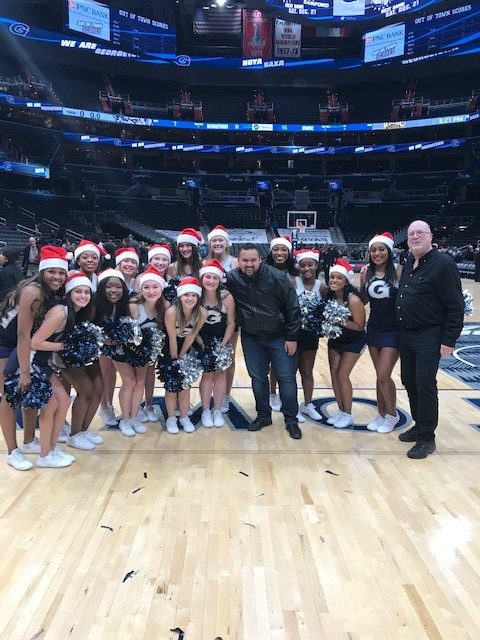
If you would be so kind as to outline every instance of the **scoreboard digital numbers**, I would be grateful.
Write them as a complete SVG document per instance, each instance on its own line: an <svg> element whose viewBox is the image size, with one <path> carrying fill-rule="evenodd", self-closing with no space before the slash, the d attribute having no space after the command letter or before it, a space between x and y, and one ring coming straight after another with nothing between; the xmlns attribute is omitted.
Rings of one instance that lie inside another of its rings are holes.
<svg viewBox="0 0 480 640"><path fill-rule="evenodd" d="M68 12L67 26L71 30L93 37L108 41L116 48L138 55L176 54L176 35L174 26L122 9L111 8L94 0L67 0Z"/></svg>

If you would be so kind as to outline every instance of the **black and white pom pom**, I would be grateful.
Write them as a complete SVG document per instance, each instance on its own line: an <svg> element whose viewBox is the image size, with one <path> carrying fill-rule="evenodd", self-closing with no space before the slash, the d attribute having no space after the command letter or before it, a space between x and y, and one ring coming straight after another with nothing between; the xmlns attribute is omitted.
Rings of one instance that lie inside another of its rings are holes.
<svg viewBox="0 0 480 640"><path fill-rule="evenodd" d="M151 364L155 364L159 358L163 355L163 349L165 342L165 333L160 330L156 327L148 327L141 330L142 334L142 341L140 345L136 346L133 345L125 347L124 352L125 352L126 362L135 368L140 368Z"/></svg>
<svg viewBox="0 0 480 640"><path fill-rule="evenodd" d="M464 310L464 315L469 316L473 315L475 311L475 308L474 299L470 291L466 289L462 291L462 292L464 300L465 309Z"/></svg>
<svg viewBox="0 0 480 640"><path fill-rule="evenodd" d="M163 291L163 296L166 301L173 303L177 298L177 287L180 282L180 278L176 277L170 280L167 284Z"/></svg>
<svg viewBox="0 0 480 640"><path fill-rule="evenodd" d="M127 316L114 319L106 318L104 324L103 329L105 336L114 342L120 344L125 344L130 343L136 346L140 345L142 341L142 336L140 328L136 322L131 318Z"/></svg>
<svg viewBox="0 0 480 640"><path fill-rule="evenodd" d="M323 321L321 325L323 335L328 338L338 338L342 333L342 327L344 326L350 315L347 303L339 303L334 300L330 300L325 305L323 312Z"/></svg>
<svg viewBox="0 0 480 640"><path fill-rule="evenodd" d="M4 387L5 400L13 408L21 407L39 410L46 406L50 400L53 394L52 387L49 380L50 376L38 370L33 369L31 373L31 384L25 392L20 392L19 385L19 374L11 374L5 378Z"/></svg>
<svg viewBox="0 0 480 640"><path fill-rule="evenodd" d="M324 320L323 312L325 308L325 303L319 295L318 293L311 291L303 291L298 297L301 314L301 329L317 337L323 336L322 323Z"/></svg>
<svg viewBox="0 0 480 640"><path fill-rule="evenodd" d="M84 322L73 329L64 341L64 348L59 352L59 356L66 368L77 368L90 365L98 360L104 341L103 334L101 328L90 322Z"/></svg>
<svg viewBox="0 0 480 640"><path fill-rule="evenodd" d="M214 372L223 371L229 368L233 360L233 349L232 344L222 345L220 340L216 337L206 341L204 348L198 351L198 356L202 365L204 372Z"/></svg>

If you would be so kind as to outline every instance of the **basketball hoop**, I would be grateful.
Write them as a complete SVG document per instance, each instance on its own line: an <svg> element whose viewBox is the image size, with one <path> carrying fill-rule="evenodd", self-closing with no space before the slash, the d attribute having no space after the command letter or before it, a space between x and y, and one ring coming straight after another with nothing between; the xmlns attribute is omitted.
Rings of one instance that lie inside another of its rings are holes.
<svg viewBox="0 0 480 640"><path fill-rule="evenodd" d="M307 221L303 219L297 219L296 222L296 226L298 233L305 233L306 229L306 223Z"/></svg>

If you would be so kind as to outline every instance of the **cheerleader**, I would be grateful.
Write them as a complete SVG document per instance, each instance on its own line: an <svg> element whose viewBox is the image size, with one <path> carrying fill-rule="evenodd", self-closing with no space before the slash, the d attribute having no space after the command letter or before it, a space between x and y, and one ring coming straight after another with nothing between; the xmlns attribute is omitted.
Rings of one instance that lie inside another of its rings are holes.
<svg viewBox="0 0 480 640"><path fill-rule="evenodd" d="M217 340L222 346L226 346L230 342L235 330L235 305L232 295L225 290L220 288L220 284L226 274L218 260L206 261L200 271L200 278L202 286L202 293L201 304L206 310L206 316L205 321L198 335L197 340L201 348L211 352L212 341ZM203 410L201 417L202 427L222 427L224 423L223 415L221 409L222 403L226 390L226 370L205 369L200 382L200 393ZM214 404L213 415L210 410L210 401L213 393Z"/></svg>
<svg viewBox="0 0 480 640"><path fill-rule="evenodd" d="M76 392L76 397L72 406L71 425L66 440L67 444L73 448L84 450L92 450L97 445L103 443L101 436L92 432L89 428L98 408L102 394L103 386L100 368L98 361L86 366L71 368L66 368L59 353L62 349L64 340L74 328L84 322L91 322L93 314L92 282L82 271L69 273L65 287L66 295L64 301L52 309L45 318L42 324L32 338L32 348L40 352L54 353L51 359L52 366L60 371L61 375Z"/></svg>
<svg viewBox="0 0 480 640"><path fill-rule="evenodd" d="M221 225L217 225L212 229L208 235L208 254L207 259L211 260L215 259L219 262L226 273L238 267L238 259L230 254L230 248L231 244L227 229ZM226 372L226 392L222 402L221 409L222 413L228 413L229 407L231 390L235 373L235 358L233 358L232 363ZM238 340L238 328L236 327L230 342L235 353Z"/></svg>
<svg viewBox="0 0 480 640"><path fill-rule="evenodd" d="M321 416L316 410L312 400L314 384L313 375L313 369L319 344L319 339L318 335L302 328L299 333L297 342L298 368L301 377L304 396L304 401L299 408L301 413L306 415L315 420L321 420ZM300 269L300 276L295 276L295 288L302 310L302 299L311 299L315 305L320 305L329 288L318 279L319 251L311 249L309 250L300 250L294 253Z"/></svg>
<svg viewBox="0 0 480 640"><path fill-rule="evenodd" d="M159 270L150 265L140 276L139 283L140 293L138 297L132 299L132 316L136 321L141 330L149 328L164 328L164 319L166 307L171 305L163 300L162 293L166 283ZM153 386L147 394L146 386L147 377L151 371L155 381L155 371L152 365L148 364L135 369L135 375L136 383L132 400L132 412L136 417L137 422L158 421L158 418L153 408ZM146 399L145 407L143 411L140 406L144 390ZM138 411L134 414L136 407Z"/></svg>
<svg viewBox="0 0 480 640"><path fill-rule="evenodd" d="M292 246L290 238L287 236L273 238L270 243L270 251L265 260L266 264L274 267L284 272L288 277L292 285L295 286L295 278L298 273L295 261L292 256ZM277 382L272 369L270 369L270 394L269 403L273 412L280 412L282 404L280 397L276 394ZM303 417L300 413L297 417L300 422L305 422Z"/></svg>
<svg viewBox="0 0 480 640"><path fill-rule="evenodd" d="M113 318L129 315L129 297L123 274L117 269L108 268L98 275L98 284L96 296L94 323L102 327L107 318ZM101 355L99 360L103 381L103 394L101 399L99 415L106 427L117 426L119 421L115 415L113 407L113 398L116 380L116 369L110 356Z"/></svg>
<svg viewBox="0 0 480 640"><path fill-rule="evenodd" d="M384 232L372 238L369 243L369 263L362 271L360 275L361 289L366 295L370 304L370 313L367 325L367 344L376 372L376 384L378 416L366 426L368 430L383 433L391 432L398 423L400 418L396 409L396 389L392 377L393 368L399 357L400 330L396 317L396 299L402 267L393 263L393 236L388 232Z"/></svg>
<svg viewBox="0 0 480 640"><path fill-rule="evenodd" d="M238 261L230 252L230 241L227 229L221 225L217 225L209 232L207 237L208 241L208 251L207 260L217 260L221 265L223 269L226 273L238 267Z"/></svg>
<svg viewBox="0 0 480 640"><path fill-rule="evenodd" d="M203 238L199 232L191 228L186 228L181 231L176 240L178 251L178 259L168 268L168 274L170 278L182 278L187 276L191 276L198 278L201 265L201 258L198 249L199 244L203 243Z"/></svg>
<svg viewBox="0 0 480 640"><path fill-rule="evenodd" d="M133 294L134 290L135 278L139 265L139 256L135 248L131 247L123 247L115 251L115 258L116 268L122 275L128 291Z"/></svg>
<svg viewBox="0 0 480 640"><path fill-rule="evenodd" d="M366 344L365 323L365 309L359 293L352 284L354 276L352 268L345 260L339 258L329 271L329 290L326 297L327 300L334 300L341 304L346 302L351 316L342 327L342 334L337 338L328 340L328 354L333 391L339 408L338 412L326 421L337 428L345 428L353 425L352 410L352 387L349 376L354 366L358 360Z"/></svg>
<svg viewBox="0 0 480 640"><path fill-rule="evenodd" d="M172 250L168 244L157 244L150 247L148 251L148 265L156 268L161 276L166 282L168 279L167 272L173 258ZM154 422L159 420L153 408L153 399L155 384L155 368L152 366L148 366L145 382L145 403L144 407L140 409L137 418L143 422L149 421ZM135 286L136 291L140 289L140 276L138 276ZM162 316L162 326L164 319Z"/></svg>
<svg viewBox="0 0 480 640"><path fill-rule="evenodd" d="M2 387L4 374L13 373L19 368L19 386L22 392L26 391L31 383L31 339L32 331L36 331L48 313L63 297L68 265L68 253L61 247L46 245L40 249L39 273L35 277L22 281L3 303L0 312L1 319L0 340L0 367ZM47 467L68 466L75 459L56 448L57 436L63 424L70 400L55 375L50 377L54 395L40 413L40 442L33 437L38 410L33 409L23 410L24 435L25 443L17 448L16 437L16 413L3 398L0 404L0 418L4 437L8 451L7 464L18 470L28 470L33 466L23 453L39 453L43 455L36 460L36 466ZM47 365L48 355L38 353L33 359L38 368L48 375L52 373Z"/></svg>
<svg viewBox="0 0 480 640"><path fill-rule="evenodd" d="M206 310L200 306L200 298L202 291L199 281L191 276L183 279L177 290L177 300L165 311L165 324L167 335L167 341L164 357L161 361L159 369L160 377L165 382L165 399L168 416L166 423L167 433L175 434L179 432L175 412L178 404L180 412L179 422L185 432L193 432L195 428L188 416L190 397L190 388L182 389L181 381L177 372L172 372L172 368L180 357L189 352L206 318Z"/></svg>
<svg viewBox="0 0 480 640"><path fill-rule="evenodd" d="M106 260L110 259L110 255L100 246L91 240L82 239L74 252L75 270L81 271L90 280L92 287L92 292L96 292L98 281L97 273L100 261L101 258Z"/></svg>

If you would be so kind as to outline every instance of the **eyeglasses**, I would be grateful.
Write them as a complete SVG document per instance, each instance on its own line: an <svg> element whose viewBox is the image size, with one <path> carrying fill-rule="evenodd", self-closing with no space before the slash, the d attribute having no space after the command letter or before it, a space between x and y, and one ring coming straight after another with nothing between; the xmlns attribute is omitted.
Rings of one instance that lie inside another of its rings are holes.
<svg viewBox="0 0 480 640"><path fill-rule="evenodd" d="M407 236L409 237L413 237L417 235L431 234L431 232L424 231L420 230L421 231L416 231L408 232Z"/></svg>

